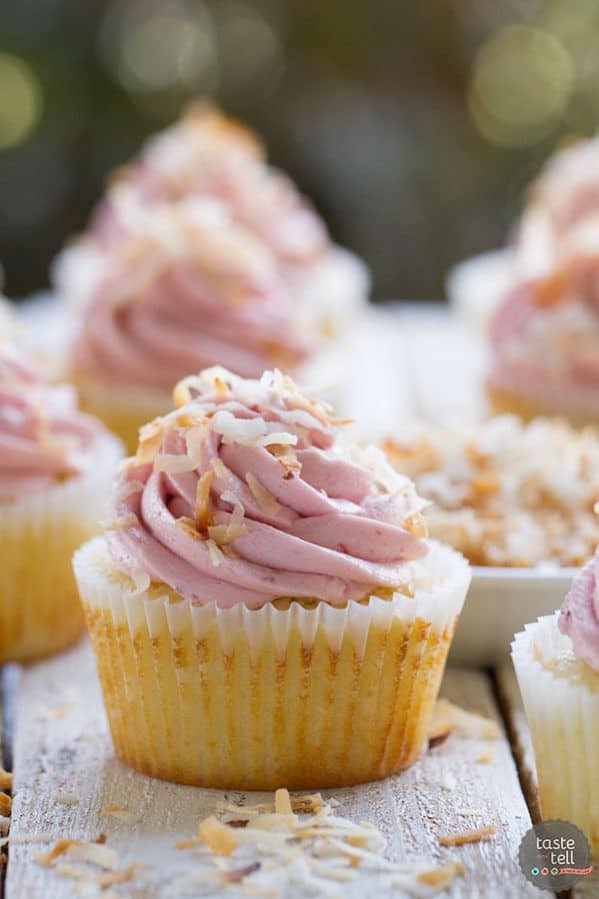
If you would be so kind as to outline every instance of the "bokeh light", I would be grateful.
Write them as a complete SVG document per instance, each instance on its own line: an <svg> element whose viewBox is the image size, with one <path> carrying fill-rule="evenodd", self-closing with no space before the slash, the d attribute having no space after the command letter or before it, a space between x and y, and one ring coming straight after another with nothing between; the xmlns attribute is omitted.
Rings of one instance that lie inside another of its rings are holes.
<svg viewBox="0 0 599 899"><path fill-rule="evenodd" d="M543 29L521 25L503 27L483 44L475 58L468 93L469 108L476 126L483 136L492 143L508 147L528 146L543 138L560 120L571 96L574 84L574 71L570 56L558 38Z"/></svg>
<svg viewBox="0 0 599 899"><path fill-rule="evenodd" d="M31 133L37 124L41 115L42 105L42 92L40 83L34 71L26 61L17 56L6 53L0 53L0 149L5 149L23 142Z"/></svg>
<svg viewBox="0 0 599 899"><path fill-rule="evenodd" d="M248 3L240 0L227 0L220 3L215 10L219 53L221 60L222 79L225 89L238 90L244 87L261 87L266 84L273 86L281 75L284 67L284 51L280 40L272 25L261 12Z"/></svg>
<svg viewBox="0 0 599 899"><path fill-rule="evenodd" d="M143 101L143 96L154 98L161 93L173 98L175 104L180 104L181 97L193 91L208 92L213 89L217 75L217 64L214 31L211 17L204 4L196 2L192 6L178 0L162 3L155 0L117 0L108 7L100 34L100 53L110 73L135 99Z"/></svg>

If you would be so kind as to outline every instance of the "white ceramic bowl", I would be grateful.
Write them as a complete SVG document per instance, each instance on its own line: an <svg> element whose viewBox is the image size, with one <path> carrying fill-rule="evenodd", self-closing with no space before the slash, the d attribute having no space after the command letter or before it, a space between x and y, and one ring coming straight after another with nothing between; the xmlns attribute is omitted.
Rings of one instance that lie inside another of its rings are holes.
<svg viewBox="0 0 599 899"><path fill-rule="evenodd" d="M471 586L459 622L450 655L450 663L474 666L493 666L508 658L512 639L515 633L523 630L525 624L535 621L538 617L552 613L560 607L578 568L550 568L527 569L473 566Z"/></svg>
<svg viewBox="0 0 599 899"><path fill-rule="evenodd" d="M447 274L445 284L446 293L451 308L459 319L468 327L480 332L485 332L491 316L498 303L514 281L513 253L508 247L483 253L465 260L452 267Z"/></svg>

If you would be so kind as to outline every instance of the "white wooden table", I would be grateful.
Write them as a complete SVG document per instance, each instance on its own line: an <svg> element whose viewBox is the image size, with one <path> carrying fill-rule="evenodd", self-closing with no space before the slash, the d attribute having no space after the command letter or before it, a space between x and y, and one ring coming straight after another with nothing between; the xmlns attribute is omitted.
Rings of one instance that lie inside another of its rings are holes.
<svg viewBox="0 0 599 899"><path fill-rule="evenodd" d="M172 846L196 832L199 819L212 814L225 793L163 783L130 771L115 758L108 732L91 652L86 640L67 653L22 670L12 667L3 673L3 705L16 713L16 727L4 732L4 759L14 768L13 803L7 865L1 866L3 899L63 899L101 895L106 899L164 899L213 893L183 890L184 880L197 869L197 858ZM354 821L372 821L387 837L386 858L408 865L418 858L440 864L450 859L464 863L464 874L454 880L446 895L461 899L524 899L540 895L520 874L517 859L519 841L538 814L534 768L527 729L513 674L508 661L499 671L447 670L441 693L462 707L482 713L500 724L499 738L491 741L461 737L454 733L443 744L425 752L410 770L380 783L334 791L340 814ZM388 311L370 321L357 343L353 370L356 404L368 402L371 430L383 431L400 417L416 414L433 419L450 414L474 417L480 409L476 386L482 362L475 342L436 308L424 313ZM55 867L43 867L34 860L58 839L92 840L105 833L108 845L118 848L120 869L139 862L142 866L135 878L104 890L58 874ZM377 871L342 885L339 895L357 899L406 895L397 887L390 888L388 875ZM387 372L386 385L373 402L371 392L366 398L360 366L367 364L375 344L379 368ZM488 840L457 847L442 847L438 837L487 826L495 829ZM576 899L599 897L599 880L588 878L573 892ZM235 800L255 802L257 797L235 794ZM121 818L107 811L110 807L125 810ZM453 372L453 377L439 377L441 372ZM230 895L245 895L236 888Z"/></svg>

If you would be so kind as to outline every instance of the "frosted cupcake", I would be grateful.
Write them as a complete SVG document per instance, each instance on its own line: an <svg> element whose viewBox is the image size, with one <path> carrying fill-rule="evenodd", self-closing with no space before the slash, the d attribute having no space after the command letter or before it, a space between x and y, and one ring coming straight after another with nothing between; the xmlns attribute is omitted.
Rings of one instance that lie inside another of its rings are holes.
<svg viewBox="0 0 599 899"><path fill-rule="evenodd" d="M587 220L565 243L559 260L549 275L521 282L507 295L495 314L490 327L491 365L487 388L494 412L514 412L526 420L544 414L561 414L578 425L599 422L599 221Z"/></svg>
<svg viewBox="0 0 599 899"><path fill-rule="evenodd" d="M253 789L330 787L382 778L412 763L421 750L459 612L470 580L467 562L450 548L426 542L422 506L409 480L391 470L380 450L347 446L327 407L302 395L288 377L267 371L259 381L241 379L218 367L182 381L175 390L177 409L143 429L139 446L117 485L110 529L76 553L74 566L96 657L114 743L120 758L140 771L169 780L211 787Z"/></svg>
<svg viewBox="0 0 599 899"><path fill-rule="evenodd" d="M2 548L2 564L0 568L0 662L28 660L63 648L79 637L84 624L71 564L73 551L99 530L99 520L116 465L122 453L120 445L96 420L78 411L74 390L66 385L45 388L32 368L20 361L15 352L5 347L0 350L0 544Z"/></svg>
<svg viewBox="0 0 599 899"><path fill-rule="evenodd" d="M577 825L589 839L593 857L599 857L599 552L575 579L559 614L542 618L517 635L512 647L513 659L531 731L536 761L541 809L544 818L567 820Z"/></svg>
<svg viewBox="0 0 599 899"><path fill-rule="evenodd" d="M139 426L171 408L171 386L184 375L219 362L243 376L258 377L265 369L275 366L295 371L322 347L322 338L312 317L292 298L269 248L232 220L225 206L213 200L194 198L179 203L155 206L150 215L139 209L130 211L126 231L104 259L102 278L84 311L81 327L73 349L72 376L79 389L84 407L99 417L124 440L130 452L135 452Z"/></svg>
<svg viewBox="0 0 599 899"><path fill-rule="evenodd" d="M196 104L178 123L147 141L136 160L115 174L105 198L97 209L87 234L59 257L53 272L60 295L76 302L85 302L93 291L94 277L101 265L101 257L121 238L132 208L139 207L148 215L155 204L176 203L188 197L209 196L225 204L234 220L252 233L271 250L294 299L311 309L325 332L336 333L345 329L348 321L366 300L370 284L367 269L359 259L331 242L325 224L289 178L267 164L263 145L254 133L206 104Z"/></svg>

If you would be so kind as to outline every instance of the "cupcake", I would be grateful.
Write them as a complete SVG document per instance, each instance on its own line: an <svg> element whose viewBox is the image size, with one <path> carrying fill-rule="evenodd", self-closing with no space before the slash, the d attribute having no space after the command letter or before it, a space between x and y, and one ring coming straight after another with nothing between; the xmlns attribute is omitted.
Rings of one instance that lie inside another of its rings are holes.
<svg viewBox="0 0 599 899"><path fill-rule="evenodd" d="M103 273L85 309L73 348L71 376L78 388L84 408L98 416L124 440L130 452L135 452L139 426L170 409L171 386L188 373L219 362L242 376L259 377L265 369L275 366L294 371L316 355L323 342L314 320L292 297L269 248L242 226L232 220L227 208L213 199L193 197L175 204L156 205L149 215L138 207L131 208L126 230L104 259Z"/></svg>
<svg viewBox="0 0 599 899"><path fill-rule="evenodd" d="M512 655L531 731L537 769L541 810L544 819L562 819L576 824L588 838L593 858L599 858L599 594L598 586L599 551L576 577L559 613L539 619L517 635L512 646Z"/></svg>
<svg viewBox="0 0 599 899"><path fill-rule="evenodd" d="M599 217L585 222L573 231L563 245L559 259L549 274L521 281L505 297L493 317L490 328L491 365L487 383L488 395L494 412L513 412L527 420L538 415L562 415L577 425L599 422L599 292L598 288L599 258Z"/></svg>
<svg viewBox="0 0 599 899"><path fill-rule="evenodd" d="M122 454L119 442L94 419L78 411L74 389L66 385L44 387L34 370L20 360L13 350L4 346L0 351L0 543L2 547L2 564L0 574L0 662L30 660L64 648L79 636L84 626L83 616L72 571L71 561L74 550L99 531L99 520L116 465Z"/></svg>
<svg viewBox="0 0 599 899"><path fill-rule="evenodd" d="M379 450L350 446L326 406L301 394L287 375L268 371L258 380L244 380L219 367L182 380L175 389L176 409L142 429L137 453L127 463L115 491L109 528L75 554L74 567L95 654L114 744L121 759L140 771L169 780L209 787L251 789L332 787L379 779L409 765L421 752L454 629L470 580L468 564L452 549L426 541L422 505L410 481L392 470Z"/></svg>
<svg viewBox="0 0 599 899"><path fill-rule="evenodd" d="M93 289L94 276L102 266L102 256L122 238L132 206L148 217L156 204L175 203L190 197L212 197L225 205L233 219L269 248L291 293L298 303L309 308L327 334L343 331L351 318L366 300L369 284L368 270L356 256L332 244L324 223L288 177L268 165L262 143L251 131L207 104L196 104L176 124L149 140L135 160L114 175L105 198L96 211L86 235L63 253L55 265L54 276L59 294L76 303L85 303Z"/></svg>

